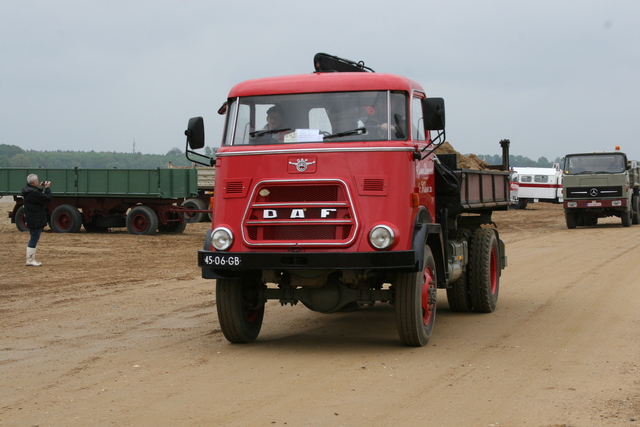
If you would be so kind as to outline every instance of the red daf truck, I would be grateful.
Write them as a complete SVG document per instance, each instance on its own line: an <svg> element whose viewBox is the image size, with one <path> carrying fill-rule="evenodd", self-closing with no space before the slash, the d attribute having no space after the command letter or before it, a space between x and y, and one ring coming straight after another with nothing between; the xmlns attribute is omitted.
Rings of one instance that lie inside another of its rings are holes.
<svg viewBox="0 0 640 427"><path fill-rule="evenodd" d="M420 85L405 77L374 72L363 64L320 53L314 57L315 73L250 80L234 86L219 113L227 116L222 144L214 160L192 151L204 147L204 126L201 116L188 120L186 157L201 164L216 164L215 197L212 226L197 257L204 278L216 280L217 309L222 332L231 343L253 342L261 330L266 300L279 300L282 305L301 303L313 311L328 313L354 310L382 302L393 304L401 343L411 346L425 346L434 326L438 288L445 289L451 311L493 312L497 304L501 271L506 265L505 247L491 219L492 210L507 210L510 202L509 189L508 140L502 140L504 164L485 171L458 169L456 154L434 155L437 144L444 141L444 100L428 97Z"/></svg>

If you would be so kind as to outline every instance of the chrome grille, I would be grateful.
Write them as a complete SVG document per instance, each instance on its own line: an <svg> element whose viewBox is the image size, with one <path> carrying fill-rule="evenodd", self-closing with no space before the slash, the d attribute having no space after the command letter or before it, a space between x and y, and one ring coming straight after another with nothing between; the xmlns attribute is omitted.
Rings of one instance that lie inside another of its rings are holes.
<svg viewBox="0 0 640 427"><path fill-rule="evenodd" d="M357 230L357 223L348 190L343 181L317 182L280 181L259 183L254 190L244 221L244 241L251 246L345 246L352 241Z"/></svg>

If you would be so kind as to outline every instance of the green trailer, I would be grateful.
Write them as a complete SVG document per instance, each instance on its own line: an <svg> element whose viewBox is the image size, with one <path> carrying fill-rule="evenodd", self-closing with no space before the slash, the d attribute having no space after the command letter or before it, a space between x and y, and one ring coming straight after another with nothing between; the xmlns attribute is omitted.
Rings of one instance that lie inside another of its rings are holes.
<svg viewBox="0 0 640 427"><path fill-rule="evenodd" d="M26 184L26 177L30 174L36 174L41 182L50 181L54 201L46 206L51 229L55 232L78 232L82 227L91 232L105 231L109 228L126 227L131 234L152 234L157 231L166 232L182 232L186 226L185 215L189 214L189 209L180 205L187 199L198 195L198 177L196 169L90 169L0 168L0 196L13 196L15 205L9 216L20 231L28 230L24 218L21 191Z"/></svg>

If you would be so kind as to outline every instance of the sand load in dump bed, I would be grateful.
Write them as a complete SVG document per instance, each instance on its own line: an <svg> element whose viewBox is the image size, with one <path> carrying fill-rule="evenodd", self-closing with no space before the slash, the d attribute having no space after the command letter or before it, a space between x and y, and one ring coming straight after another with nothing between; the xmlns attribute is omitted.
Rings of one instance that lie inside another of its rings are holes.
<svg viewBox="0 0 640 427"><path fill-rule="evenodd" d="M456 151L448 141L446 141L438 146L435 151L435 154L457 154L458 169L486 170L490 169L488 164L484 161L474 154L470 154L466 156Z"/></svg>

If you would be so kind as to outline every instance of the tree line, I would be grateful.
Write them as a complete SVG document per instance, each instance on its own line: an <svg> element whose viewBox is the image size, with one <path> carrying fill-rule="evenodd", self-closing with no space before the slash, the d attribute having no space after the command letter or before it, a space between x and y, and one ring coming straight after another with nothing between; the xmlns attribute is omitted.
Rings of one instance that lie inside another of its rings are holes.
<svg viewBox="0 0 640 427"><path fill-rule="evenodd" d="M101 152L91 151L87 152L77 151L47 151L25 150L18 146L14 145L0 144L0 167L25 167L71 169L75 167L88 169L99 168L146 169L165 168L169 161L175 166L190 166L191 162L187 160L183 151L178 148L173 148L163 155L134 153ZM211 156L216 153L210 147L206 147L205 154Z"/></svg>
<svg viewBox="0 0 640 427"><path fill-rule="evenodd" d="M553 163L561 163L562 159L559 157L552 161L543 156L539 157L537 161L520 155L509 155L509 165L512 167L532 167L549 168L553 167ZM501 155L477 155L480 159L491 165L496 164L502 164L502 159Z"/></svg>
<svg viewBox="0 0 640 427"><path fill-rule="evenodd" d="M133 169L146 169L165 168L169 161L175 166L190 166L191 162L187 160L183 151L175 147L170 150L164 155L135 153L64 151L45 151L25 150L15 145L0 144L0 167L27 167L50 168L71 169L75 167L84 168L110 168ZM556 158L553 162L544 157L534 160L518 155L510 155L510 166L517 167L552 167L554 163L559 163L562 159ZM501 155L478 155L479 158L490 164L502 164ZM203 153L208 156L215 156L215 150L207 146Z"/></svg>

